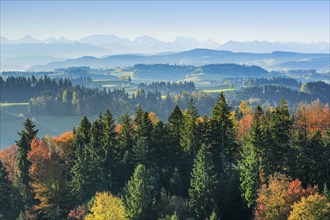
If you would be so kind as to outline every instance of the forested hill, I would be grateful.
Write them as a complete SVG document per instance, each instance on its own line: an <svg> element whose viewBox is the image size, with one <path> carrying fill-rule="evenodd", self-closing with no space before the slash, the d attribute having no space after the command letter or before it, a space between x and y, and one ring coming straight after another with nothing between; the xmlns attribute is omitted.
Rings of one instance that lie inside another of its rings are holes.
<svg viewBox="0 0 330 220"><path fill-rule="evenodd" d="M155 64L145 65L147 64L139 64L134 66L134 77L139 79L170 80L178 80L183 79L195 74L210 74L218 76L219 78L231 76L232 77L257 77L266 76L269 72L259 67L255 66L251 66L232 64L216 64L204 65L200 67L191 66L183 65Z"/></svg>
<svg viewBox="0 0 330 220"><path fill-rule="evenodd" d="M93 57L83 57L75 59L69 59L64 61L52 62L46 65L33 67L32 70L54 70L59 68L63 68L83 66L87 66L97 68L114 68L119 66L124 67L133 66L136 64L164 64L191 65L200 66L217 63L220 64L228 63L252 65L257 65L264 68L279 69L306 69L307 65L309 69L315 69L319 71L325 72L329 71L329 62L330 54L323 53L317 54L298 53L288 52L256 53L236 53L229 51L224 51L204 49L194 49L194 50L172 53L156 55L137 55L133 54L125 55L115 55L101 58ZM293 66L292 61L295 61Z"/></svg>

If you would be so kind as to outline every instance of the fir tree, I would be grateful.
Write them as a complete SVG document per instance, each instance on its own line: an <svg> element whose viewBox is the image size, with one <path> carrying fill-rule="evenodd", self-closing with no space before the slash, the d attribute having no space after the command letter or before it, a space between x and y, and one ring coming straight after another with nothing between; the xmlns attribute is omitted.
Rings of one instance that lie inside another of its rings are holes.
<svg viewBox="0 0 330 220"><path fill-rule="evenodd" d="M27 157L28 153L31 149L31 143L32 139L36 137L38 130L35 130L35 126L33 122L29 119L28 119L24 122L24 126L25 130L24 129L21 133L17 133L20 135L20 140L16 142L18 150L17 163L19 172L18 179L17 183L18 183L19 192L21 196L23 201L22 201L25 207L25 211L28 211L30 209L33 202L33 195L30 184L29 171L31 165L30 161L28 161Z"/></svg>
<svg viewBox="0 0 330 220"><path fill-rule="evenodd" d="M153 219L153 208L155 204L156 200L155 182L149 171L140 163L135 169L134 173L130 180L129 180L125 189L125 193L124 200L126 205L129 218L134 219Z"/></svg>
<svg viewBox="0 0 330 220"><path fill-rule="evenodd" d="M199 116L198 112L195 106L194 105L193 99L191 99L188 105L188 109L185 115L184 116L183 124L181 127L180 131L180 135L181 139L180 140L180 144L183 149L186 153L190 155L194 158L196 155L199 148L200 140L199 131L197 126L196 121Z"/></svg>
<svg viewBox="0 0 330 220"><path fill-rule="evenodd" d="M241 187L244 199L245 199L249 208L254 206L256 202L257 195L257 191L260 186L259 173L259 166L257 153L254 145L250 143L245 143L243 147L243 150L241 154L242 159L239 161L240 177Z"/></svg>
<svg viewBox="0 0 330 220"><path fill-rule="evenodd" d="M209 217L214 209L216 208L216 187L218 182L217 180L217 176L214 169L212 158L210 154L207 150L206 145L202 145L196 157L193 169L192 174L189 192L189 205L191 209L196 215L198 219L203 219Z"/></svg>
<svg viewBox="0 0 330 220"><path fill-rule="evenodd" d="M132 174L134 169L133 158L133 153L132 149L134 144L134 130L129 116L127 112L124 115L120 117L120 129L117 134L118 142L118 146L117 150L116 159L121 167L119 175L114 177L116 180L118 187L121 188L130 177Z"/></svg>
<svg viewBox="0 0 330 220"><path fill-rule="evenodd" d="M107 110L104 115L102 119L103 126L102 137L102 145L103 149L102 156L102 174L103 178L102 189L105 191L109 191L115 188L118 190L117 183L115 187L114 186L115 180L115 176L117 179L120 174L119 173L120 165L117 157L118 153L116 149L117 145L117 141L115 129L115 124L113 116L109 110Z"/></svg>
<svg viewBox="0 0 330 220"><path fill-rule="evenodd" d="M225 168L230 171L232 167L235 162L235 158L237 155L236 149L236 145L234 142L234 136L233 123L230 117L230 108L227 103L223 92L221 92L217 98L215 106L212 111L212 135L211 140L212 138L212 150L214 157L214 161L217 172L220 173L223 171L221 170Z"/></svg>
<svg viewBox="0 0 330 220"><path fill-rule="evenodd" d="M284 170L283 168L288 167L288 159L290 139L290 130L292 126L291 115L290 117L288 103L282 99L279 106L277 107L275 111L271 113L270 118L270 132L271 142L270 140L271 156L270 161L274 161L270 165L270 172L272 173L277 172L288 173L288 170Z"/></svg>

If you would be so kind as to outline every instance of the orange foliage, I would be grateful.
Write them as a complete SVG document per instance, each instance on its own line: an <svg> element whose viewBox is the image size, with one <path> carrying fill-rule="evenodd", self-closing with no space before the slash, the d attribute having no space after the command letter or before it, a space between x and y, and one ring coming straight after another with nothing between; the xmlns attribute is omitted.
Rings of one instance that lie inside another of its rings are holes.
<svg viewBox="0 0 330 220"><path fill-rule="evenodd" d="M157 113L151 112L148 114L148 116L154 126L156 124L159 122L159 119L156 114Z"/></svg>
<svg viewBox="0 0 330 220"><path fill-rule="evenodd" d="M48 147L42 140L35 138L31 141L31 150L28 154L28 159L31 163L31 167L30 168L29 173L33 180L34 179L40 179L47 175L47 167L49 167L49 163L51 162L51 156L50 151Z"/></svg>
<svg viewBox="0 0 330 220"><path fill-rule="evenodd" d="M58 144L65 143L73 141L74 136L73 132L66 132L62 134L58 137L52 137L52 141L54 144Z"/></svg>
<svg viewBox="0 0 330 220"><path fill-rule="evenodd" d="M122 125L120 124L116 124L115 129L116 133L121 133L122 127Z"/></svg>
<svg viewBox="0 0 330 220"><path fill-rule="evenodd" d="M306 129L309 135L318 130L319 131L320 131L323 135L326 130L326 129L330 127L330 113L328 105L322 105L318 99L310 104L301 103L297 108L295 112L295 115L297 119L296 125L297 123L298 128L302 129Z"/></svg>
<svg viewBox="0 0 330 220"><path fill-rule="evenodd" d="M10 181L11 180L13 179L14 175L17 171L18 167L17 166L17 162L16 158L17 154L17 149L16 145L10 145L10 147L1 151L0 152L0 159L7 171L9 175L8 177Z"/></svg>
<svg viewBox="0 0 330 220"><path fill-rule="evenodd" d="M251 110L250 106L249 106L247 101L243 100L242 100L239 107L243 115L247 112Z"/></svg>
<svg viewBox="0 0 330 220"><path fill-rule="evenodd" d="M53 137L52 140L53 145L54 143L55 150L56 152L63 161L68 162L73 154L73 144L74 136L73 132L67 132L65 133L64 133L58 137Z"/></svg>
<svg viewBox="0 0 330 220"><path fill-rule="evenodd" d="M251 108L249 107L247 102L244 100L243 100L240 105L240 109L242 112L242 118L237 122L236 126L237 136L237 140L241 141L242 140L248 136L249 132L253 122L253 116Z"/></svg>
<svg viewBox="0 0 330 220"><path fill-rule="evenodd" d="M72 210L71 209L68 215L68 220L80 220L84 219L87 213L88 209L87 205L79 205L79 206Z"/></svg>
<svg viewBox="0 0 330 220"><path fill-rule="evenodd" d="M292 205L296 202L300 201L304 197L314 194L318 192L318 188L315 184L314 188L309 186L305 189L303 188L300 181L298 179L290 182L289 178L281 174L277 174L271 177L268 185L264 184L261 189L258 196L257 201L256 219L287 219L292 209Z"/></svg>

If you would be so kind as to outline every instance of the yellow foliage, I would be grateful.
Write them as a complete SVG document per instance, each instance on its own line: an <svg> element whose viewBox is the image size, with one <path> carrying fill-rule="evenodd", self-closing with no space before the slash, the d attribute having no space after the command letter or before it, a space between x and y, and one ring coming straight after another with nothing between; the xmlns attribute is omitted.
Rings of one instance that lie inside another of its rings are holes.
<svg viewBox="0 0 330 220"><path fill-rule="evenodd" d="M124 220L128 219L127 216L124 204L120 198L114 196L107 192L101 192L103 193L97 192L95 198L94 203L91 209L90 210L91 214L88 214L85 219L86 220Z"/></svg>
<svg viewBox="0 0 330 220"><path fill-rule="evenodd" d="M239 107L242 112L243 115L248 111L250 110L250 106L249 106L247 101L246 100L242 100Z"/></svg>
<svg viewBox="0 0 330 220"><path fill-rule="evenodd" d="M154 126L156 124L159 122L159 119L156 114L157 113L151 112L148 114L148 116Z"/></svg>
<svg viewBox="0 0 330 220"><path fill-rule="evenodd" d="M300 202L295 203L292 207L293 209L290 214L288 220L323 220L328 219L330 216L330 204L325 197L318 194L314 194L307 197L307 198L303 197Z"/></svg>

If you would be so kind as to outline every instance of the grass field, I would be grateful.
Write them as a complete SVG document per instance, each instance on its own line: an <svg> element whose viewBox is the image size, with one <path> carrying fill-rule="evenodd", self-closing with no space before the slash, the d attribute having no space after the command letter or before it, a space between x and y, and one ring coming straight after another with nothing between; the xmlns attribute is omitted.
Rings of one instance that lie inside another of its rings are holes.
<svg viewBox="0 0 330 220"><path fill-rule="evenodd" d="M26 106L30 103L0 103L0 107L4 107L15 106Z"/></svg>
<svg viewBox="0 0 330 220"><path fill-rule="evenodd" d="M9 144L15 144L15 141L18 140L19 136L17 133L23 130L23 123L28 117L32 119L39 130L38 135L39 138L42 138L47 135L52 136L57 136L66 131L71 131L73 127L78 125L82 116L56 116L34 115L32 116L28 114L26 103L1 103L0 110L0 149L11 146ZM96 116L88 116L89 120L94 120L98 117Z"/></svg>
<svg viewBox="0 0 330 220"><path fill-rule="evenodd" d="M200 90L201 92L210 93L214 93L225 92L230 91L234 91L237 89L231 88L232 89L229 88L227 89L220 89L206 90Z"/></svg>

